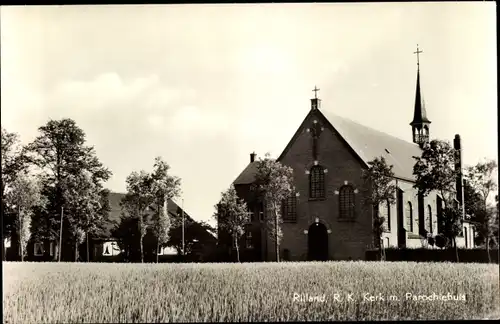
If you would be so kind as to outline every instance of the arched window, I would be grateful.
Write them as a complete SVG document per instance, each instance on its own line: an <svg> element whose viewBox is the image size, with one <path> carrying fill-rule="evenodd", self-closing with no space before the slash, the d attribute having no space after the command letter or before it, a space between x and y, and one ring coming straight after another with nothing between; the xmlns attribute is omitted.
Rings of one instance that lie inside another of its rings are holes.
<svg viewBox="0 0 500 324"><path fill-rule="evenodd" d="M325 198L325 182L324 171L322 167L318 165L311 167L310 174L310 198Z"/></svg>
<svg viewBox="0 0 500 324"><path fill-rule="evenodd" d="M291 196L283 201L282 209L283 221L286 222L296 222L297 220L297 199L295 194L292 194Z"/></svg>
<svg viewBox="0 0 500 324"><path fill-rule="evenodd" d="M409 232L413 232L413 211L411 202L408 202L407 207L407 231Z"/></svg>
<svg viewBox="0 0 500 324"><path fill-rule="evenodd" d="M428 205L427 208L426 225L426 230L431 233L433 232L432 223L432 209L430 205Z"/></svg>
<svg viewBox="0 0 500 324"><path fill-rule="evenodd" d="M342 186L339 192L339 209L340 215L338 216L342 219L353 219L354 217L354 209L355 205L354 196L354 191L352 187L348 185Z"/></svg>
<svg viewBox="0 0 500 324"><path fill-rule="evenodd" d="M388 201L384 201L386 202L382 202L379 208L379 216L384 218L384 231L389 232L391 231L391 220L390 209L390 205Z"/></svg>

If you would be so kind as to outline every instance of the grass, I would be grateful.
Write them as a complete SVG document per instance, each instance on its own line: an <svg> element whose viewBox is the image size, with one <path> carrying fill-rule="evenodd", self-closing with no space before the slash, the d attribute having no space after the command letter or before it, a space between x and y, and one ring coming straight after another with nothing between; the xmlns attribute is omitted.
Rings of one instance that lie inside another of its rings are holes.
<svg viewBox="0 0 500 324"><path fill-rule="evenodd" d="M329 320L482 319L499 317L500 310L498 265L483 264L429 263L388 263L366 262L209 264L120 264L84 263L7 263L3 262L4 301L3 305L4 323L101 323L118 322L293 321ZM466 300L452 300L416 301L404 298L406 293L417 295L458 295L465 294ZM293 300L294 294L325 295L326 302L302 302ZM365 293L382 296L386 300L370 301L362 300ZM347 301L347 293L352 293L353 301ZM399 300L387 300L390 295L397 296ZM339 300L335 302L333 294L339 294Z"/></svg>

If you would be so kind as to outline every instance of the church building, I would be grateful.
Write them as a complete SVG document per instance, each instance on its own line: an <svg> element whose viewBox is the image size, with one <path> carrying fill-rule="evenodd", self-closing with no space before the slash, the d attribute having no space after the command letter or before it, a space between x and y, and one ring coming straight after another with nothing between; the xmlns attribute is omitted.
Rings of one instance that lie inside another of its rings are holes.
<svg viewBox="0 0 500 324"><path fill-rule="evenodd" d="M308 260L363 260L367 250L373 247L374 237L372 229L372 208L367 202L367 190L362 177L363 170L367 169L369 161L382 156L393 167L394 181L397 187L396 204L380 206L380 211L386 220L385 229L382 238L385 247L427 247L427 233L439 234L438 219L442 214L443 201L439 194L433 192L422 198L414 188L415 178L413 174L414 156L421 156L421 146L429 140L431 122L428 118L420 87L420 72L417 68L415 103L409 129L412 141L406 141L331 113L321 107L321 100L315 95L311 102L310 110L284 150L277 159L281 163L292 168L296 192L283 204L282 223L283 236L280 245L280 259L293 261ZM251 153L250 162L233 183L240 197L246 201L251 215L246 233L240 248L243 261L272 261L276 259L274 243L268 234L264 222L266 215L264 203L252 195L251 186L255 179L256 167L256 153ZM457 239L457 246L473 247L474 228L464 219L463 232ZM462 176L457 179L456 199L459 204L463 202ZM455 134L454 147L461 152L460 136ZM455 166L461 169L461 153ZM222 234L218 240L225 240Z"/></svg>

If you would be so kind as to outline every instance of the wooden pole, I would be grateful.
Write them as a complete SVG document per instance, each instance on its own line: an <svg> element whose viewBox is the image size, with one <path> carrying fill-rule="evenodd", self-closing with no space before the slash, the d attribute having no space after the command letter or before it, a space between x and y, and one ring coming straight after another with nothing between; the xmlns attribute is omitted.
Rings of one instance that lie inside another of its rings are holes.
<svg viewBox="0 0 500 324"><path fill-rule="evenodd" d="M60 232L59 245L59 249L58 262L62 261L61 260L62 248L62 240L63 218L63 207L61 207L61 217Z"/></svg>
<svg viewBox="0 0 500 324"><path fill-rule="evenodd" d="M184 230L185 232L184 217L184 207L183 209L184 203L184 199L182 199L182 208L181 206L182 212L182 254L184 257L185 253L185 235Z"/></svg>

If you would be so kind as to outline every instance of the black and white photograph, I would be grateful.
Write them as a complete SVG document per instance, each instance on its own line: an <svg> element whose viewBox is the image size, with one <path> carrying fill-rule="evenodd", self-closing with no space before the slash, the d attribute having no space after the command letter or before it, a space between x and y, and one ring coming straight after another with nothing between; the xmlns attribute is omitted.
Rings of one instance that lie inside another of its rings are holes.
<svg viewBox="0 0 500 324"><path fill-rule="evenodd" d="M0 7L1 106L1 186L3 323L117 323L480 320L500 320L498 165L497 31L496 2L454 2L236 3L191 4L13 5Z"/></svg>

